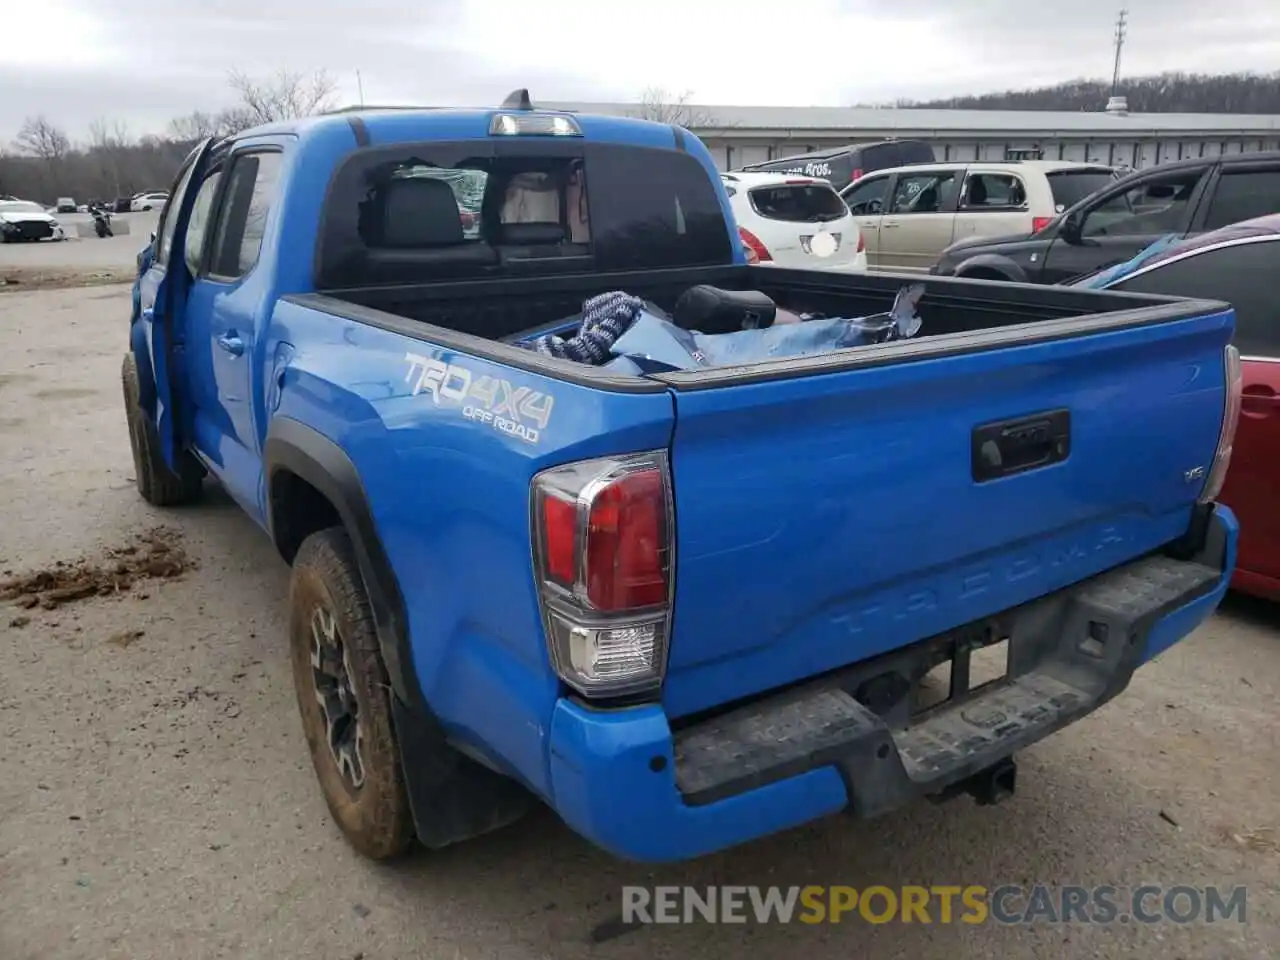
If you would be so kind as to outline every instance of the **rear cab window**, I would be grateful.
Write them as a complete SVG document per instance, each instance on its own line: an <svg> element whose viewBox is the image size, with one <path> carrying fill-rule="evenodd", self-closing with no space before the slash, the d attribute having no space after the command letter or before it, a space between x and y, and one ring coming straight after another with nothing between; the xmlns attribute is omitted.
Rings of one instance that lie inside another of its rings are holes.
<svg viewBox="0 0 1280 960"><path fill-rule="evenodd" d="M804 223L829 222L848 216L849 210L836 192L826 183L790 183L756 187L748 190L748 198L754 211L763 218L780 221Z"/></svg>
<svg viewBox="0 0 1280 960"><path fill-rule="evenodd" d="M1107 187L1117 180L1117 176L1114 172L1105 170L1056 170L1046 174L1057 213L1062 212L1094 193Z"/></svg>
<svg viewBox="0 0 1280 960"><path fill-rule="evenodd" d="M562 272L627 270L729 264L734 253L714 181L696 159L680 151L613 144L467 141L401 145L356 151L336 170L323 216L317 287L321 289L384 283L410 283Z"/></svg>

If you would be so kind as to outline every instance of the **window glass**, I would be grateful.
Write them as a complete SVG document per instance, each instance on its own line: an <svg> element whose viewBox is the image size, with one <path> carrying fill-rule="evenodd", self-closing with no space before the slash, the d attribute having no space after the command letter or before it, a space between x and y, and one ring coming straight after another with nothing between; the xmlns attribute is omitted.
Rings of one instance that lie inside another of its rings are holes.
<svg viewBox="0 0 1280 960"><path fill-rule="evenodd" d="M184 257L186 265L193 277L199 274L206 239L210 233L214 201L222 174L220 170L212 173L203 180L196 195L191 214L189 218L184 241Z"/></svg>
<svg viewBox="0 0 1280 960"><path fill-rule="evenodd" d="M1154 178L1114 195L1085 213L1081 231L1081 237L1128 236L1152 236L1184 230L1190 217L1190 202L1196 187L1204 173L1203 167Z"/></svg>
<svg viewBox="0 0 1280 960"><path fill-rule="evenodd" d="M899 175L889 212L893 214L924 213L937 213L950 206L957 187L957 175L955 171Z"/></svg>
<svg viewBox="0 0 1280 960"><path fill-rule="evenodd" d="M1203 229L1212 230L1231 224L1269 214L1280 212L1280 170L1251 170L1237 172L1225 171L1219 179L1210 202Z"/></svg>
<svg viewBox="0 0 1280 960"><path fill-rule="evenodd" d="M962 203L963 209L980 210L986 208L1007 209L1022 206L1026 201L1026 190L1020 179L1014 175L990 173L970 174L966 181Z"/></svg>
<svg viewBox="0 0 1280 960"><path fill-rule="evenodd" d="M828 184L787 184L777 186L758 187L750 190L748 195L754 210L762 217L773 220L803 223L826 222L841 219L849 214L846 205Z"/></svg>
<svg viewBox="0 0 1280 960"><path fill-rule="evenodd" d="M1280 237L1205 250L1179 260L1171 261L1115 284L1113 289L1135 292L1220 300L1233 304L1236 316L1235 342L1243 355L1280 357L1280 302L1274 294L1274 279L1280 269Z"/></svg>
<svg viewBox="0 0 1280 960"><path fill-rule="evenodd" d="M844 193L844 198L851 212L855 215L876 215L882 213L890 177L880 177L864 178Z"/></svg>
<svg viewBox="0 0 1280 960"><path fill-rule="evenodd" d="M186 190L192 174L193 163L189 162L184 168L174 189L162 212L157 237L155 262L166 265L172 248L178 218L177 209Z"/></svg>
<svg viewBox="0 0 1280 960"><path fill-rule="evenodd" d="M267 216L274 198L282 156L277 152L262 152L237 155L232 166L218 224L214 258L210 266L210 272L222 278L234 279L245 275L256 265L260 252Z"/></svg>
<svg viewBox="0 0 1280 960"><path fill-rule="evenodd" d="M1117 178L1114 172L1099 170L1065 170L1048 172L1047 177L1057 212L1061 212L1073 206L1080 201L1115 182Z"/></svg>
<svg viewBox="0 0 1280 960"><path fill-rule="evenodd" d="M317 283L320 288L374 283L423 282L520 273L660 268L732 262L731 241L715 180L692 155L674 150L529 140L497 144L468 142L412 145L354 154L336 173L323 216L323 231Z"/></svg>

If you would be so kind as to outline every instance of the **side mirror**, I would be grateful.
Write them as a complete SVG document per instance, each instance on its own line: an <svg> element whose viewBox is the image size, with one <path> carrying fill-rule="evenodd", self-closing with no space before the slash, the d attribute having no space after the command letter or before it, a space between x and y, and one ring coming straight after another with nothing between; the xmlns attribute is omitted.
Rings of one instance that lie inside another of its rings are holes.
<svg viewBox="0 0 1280 960"><path fill-rule="evenodd" d="M1082 243L1082 233L1081 235L1083 217L1077 213L1065 217L1059 227L1058 236L1069 244L1078 245Z"/></svg>

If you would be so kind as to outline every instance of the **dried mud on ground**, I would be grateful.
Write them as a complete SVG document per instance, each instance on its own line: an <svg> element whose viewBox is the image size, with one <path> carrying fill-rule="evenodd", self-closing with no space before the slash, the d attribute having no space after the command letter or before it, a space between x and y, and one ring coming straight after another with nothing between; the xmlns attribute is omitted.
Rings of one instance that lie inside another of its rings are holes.
<svg viewBox="0 0 1280 960"><path fill-rule="evenodd" d="M73 288L112 284L130 283L135 278L131 270L107 268L73 269L19 267L0 266L0 292L28 292L41 290Z"/></svg>
<svg viewBox="0 0 1280 960"><path fill-rule="evenodd" d="M0 600L12 601L22 608L54 609L65 604L90 597L115 595L130 591L140 582L153 579L177 579L194 566L173 529L158 526L136 536L133 542L107 550L104 557L54 562L50 567L15 576L5 569L5 579L0 580Z"/></svg>

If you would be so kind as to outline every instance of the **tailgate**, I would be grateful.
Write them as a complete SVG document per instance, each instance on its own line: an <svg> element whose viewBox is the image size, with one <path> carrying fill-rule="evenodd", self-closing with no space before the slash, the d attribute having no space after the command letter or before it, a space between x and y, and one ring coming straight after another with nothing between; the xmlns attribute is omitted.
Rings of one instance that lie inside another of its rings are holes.
<svg viewBox="0 0 1280 960"><path fill-rule="evenodd" d="M689 714L874 656L1029 601L1153 550L1183 534L1216 448L1225 398L1223 351L1231 333L1231 314L1209 310L1193 317L1109 328L1097 318L1079 318L1074 334L1029 343L1009 327L988 337L1011 345L973 351L977 337L941 337L861 351L860 366L824 372L820 362L773 379L747 379L745 367L699 382L694 375L674 375L677 420L672 449L676 536L675 607L664 702L672 717ZM1021 460L1049 462L1007 475Z"/></svg>

